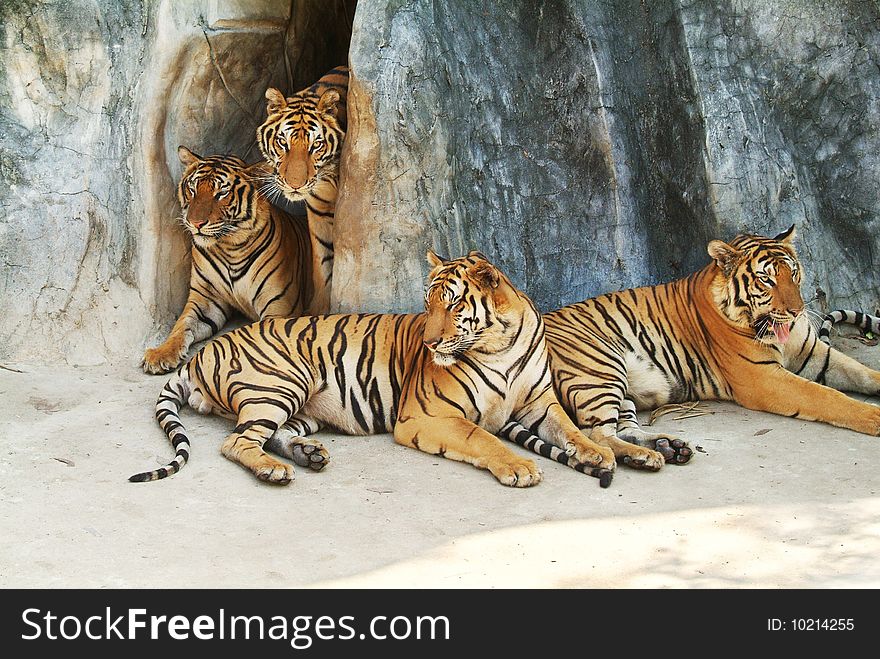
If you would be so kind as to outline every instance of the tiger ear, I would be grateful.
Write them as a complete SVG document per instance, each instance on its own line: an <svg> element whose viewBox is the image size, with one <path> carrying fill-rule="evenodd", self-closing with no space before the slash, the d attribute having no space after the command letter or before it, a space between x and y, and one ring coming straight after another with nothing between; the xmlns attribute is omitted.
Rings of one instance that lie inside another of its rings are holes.
<svg viewBox="0 0 880 659"><path fill-rule="evenodd" d="M479 261L468 270L468 274L485 289L489 288L496 310L503 312L515 305L519 296L509 281L497 268L478 252L471 252L470 256L480 256L483 260Z"/></svg>
<svg viewBox="0 0 880 659"><path fill-rule="evenodd" d="M202 160L199 156L186 147L181 144L178 148L178 156L181 163L188 167L190 165L194 163Z"/></svg>
<svg viewBox="0 0 880 659"><path fill-rule="evenodd" d="M774 240L788 244L792 243L796 236L796 232L794 223L787 230L775 236Z"/></svg>
<svg viewBox="0 0 880 659"><path fill-rule="evenodd" d="M482 260L473 265L468 271L468 274L481 285L486 288L497 289L501 281L500 274L494 266L486 260Z"/></svg>
<svg viewBox="0 0 880 659"><path fill-rule="evenodd" d="M426 254L427 261L432 268L438 267L446 263L446 260L436 254L433 250L429 249Z"/></svg>
<svg viewBox="0 0 880 659"><path fill-rule="evenodd" d="M266 90L265 95L267 102L267 113L270 115L281 111L288 105L285 97L278 89L270 87Z"/></svg>
<svg viewBox="0 0 880 659"><path fill-rule="evenodd" d="M338 116L338 105L341 99L339 92L333 89L327 89L321 96L317 104L317 109L319 113L330 115L334 117Z"/></svg>
<svg viewBox="0 0 880 659"><path fill-rule="evenodd" d="M720 240L713 240L708 245L707 252L714 260L725 276L730 276L738 264L742 255L741 252Z"/></svg>

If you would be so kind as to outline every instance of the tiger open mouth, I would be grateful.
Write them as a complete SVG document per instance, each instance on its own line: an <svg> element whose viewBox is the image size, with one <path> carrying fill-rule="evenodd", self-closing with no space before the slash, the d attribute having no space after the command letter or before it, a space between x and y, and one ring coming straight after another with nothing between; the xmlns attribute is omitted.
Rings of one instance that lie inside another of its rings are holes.
<svg viewBox="0 0 880 659"><path fill-rule="evenodd" d="M777 318L770 314L766 314L758 318L754 325L758 338L763 339L769 338L772 333L780 345L784 345L788 340L790 336L791 329L794 323L794 318Z"/></svg>

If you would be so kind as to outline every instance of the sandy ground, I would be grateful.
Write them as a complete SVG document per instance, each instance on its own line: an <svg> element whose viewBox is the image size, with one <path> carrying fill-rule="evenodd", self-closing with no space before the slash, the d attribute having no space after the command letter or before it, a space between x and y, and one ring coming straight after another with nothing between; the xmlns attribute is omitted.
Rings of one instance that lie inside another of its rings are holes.
<svg viewBox="0 0 880 659"><path fill-rule="evenodd" d="M173 451L153 419L153 404L165 377L144 375L134 366L67 368L6 364L0 372L4 437L0 451L0 587L674 587L879 587L880 577L880 440L829 426L747 411L731 404L709 403L710 415L678 420L664 415L655 427L681 435L700 451L689 465L644 474L621 466L610 489L600 489L596 480L539 457L546 477L538 487L520 490L500 486L487 472L396 445L388 435L361 438L321 434L332 456L330 466L319 474L298 469L296 482L284 487L265 485L219 455L219 445L232 423L187 412L183 415L194 444L190 462L181 473L164 481L140 484L126 482L130 474L168 462ZM837 337L836 344L875 368L880 366L880 350Z"/></svg>

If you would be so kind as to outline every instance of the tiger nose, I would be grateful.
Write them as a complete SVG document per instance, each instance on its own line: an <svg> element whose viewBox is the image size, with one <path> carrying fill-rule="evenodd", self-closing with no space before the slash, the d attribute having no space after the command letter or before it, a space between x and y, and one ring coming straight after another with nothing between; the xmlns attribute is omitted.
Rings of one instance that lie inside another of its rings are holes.
<svg viewBox="0 0 880 659"><path fill-rule="evenodd" d="M440 342L440 338L434 338L430 339L425 339L423 342L425 346L430 350L434 351Z"/></svg>
<svg viewBox="0 0 880 659"><path fill-rule="evenodd" d="M191 220L191 223L194 228L198 229L202 227L206 222L204 218L199 220Z"/></svg>

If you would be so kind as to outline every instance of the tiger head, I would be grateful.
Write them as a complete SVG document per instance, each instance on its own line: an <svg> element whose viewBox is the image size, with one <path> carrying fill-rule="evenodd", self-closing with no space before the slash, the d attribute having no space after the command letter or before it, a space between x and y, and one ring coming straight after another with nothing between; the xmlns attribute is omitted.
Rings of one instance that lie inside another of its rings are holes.
<svg viewBox="0 0 880 659"><path fill-rule="evenodd" d="M266 92L268 118L257 130L257 138L261 151L273 170L270 187L273 192L279 192L290 201L299 201L314 195L326 197L327 191L322 190L322 184L332 183L335 188L342 143L345 133L340 118L340 93L334 89L328 89L319 96L306 89L287 99L278 89L269 88Z"/></svg>
<svg viewBox="0 0 880 659"><path fill-rule="evenodd" d="M772 238L748 235L737 236L730 244L715 239L708 244L708 251L720 271L721 281L716 287L716 301L726 317L736 324L753 330L757 339L764 343L784 344L788 340L792 324L805 308L799 289L802 275L802 269L792 244L795 234L795 226Z"/></svg>
<svg viewBox="0 0 880 659"><path fill-rule="evenodd" d="M185 168L178 187L178 196L182 212L181 221L199 244L205 244L246 227L253 216L256 189L248 173L247 165L239 158L232 156L211 156L202 158L183 146L178 146L178 155Z"/></svg>
<svg viewBox="0 0 880 659"><path fill-rule="evenodd" d="M514 344L519 333L526 305L507 277L490 263L480 252L472 251L465 257L452 260L445 260L428 250L427 259L432 268L425 294L426 319L423 342L432 355L434 363L443 366L450 366L466 353L487 355L501 353Z"/></svg>

